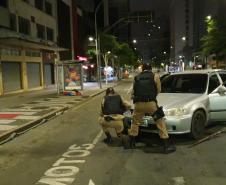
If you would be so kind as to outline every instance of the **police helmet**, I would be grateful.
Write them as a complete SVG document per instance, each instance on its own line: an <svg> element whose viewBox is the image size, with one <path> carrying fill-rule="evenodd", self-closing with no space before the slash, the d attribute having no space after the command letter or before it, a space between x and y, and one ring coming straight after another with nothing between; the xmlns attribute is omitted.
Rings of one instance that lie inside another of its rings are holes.
<svg viewBox="0 0 226 185"><path fill-rule="evenodd" d="M151 64L149 63L144 63L142 68L144 72L144 70L152 70Z"/></svg>
<svg viewBox="0 0 226 185"><path fill-rule="evenodd" d="M106 95L113 94L115 94L115 92L113 88L114 87L109 87L108 89L107 87L106 94Z"/></svg>

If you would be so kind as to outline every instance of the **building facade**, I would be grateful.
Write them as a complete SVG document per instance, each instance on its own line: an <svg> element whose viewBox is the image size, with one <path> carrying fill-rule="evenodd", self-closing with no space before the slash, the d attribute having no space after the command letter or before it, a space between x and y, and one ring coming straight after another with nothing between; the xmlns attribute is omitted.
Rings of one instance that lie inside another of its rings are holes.
<svg viewBox="0 0 226 185"><path fill-rule="evenodd" d="M57 37L58 33L56 15L57 17L57 5L55 0L20 0L16 1L12 0L1 0L0 3L0 95L11 93L28 91L30 90L41 89L55 83L54 65L55 59L55 52L59 49L57 46Z"/></svg>
<svg viewBox="0 0 226 185"><path fill-rule="evenodd" d="M206 68L208 64L205 57L199 56L199 53L201 45L201 39L206 33L206 23L205 21L208 15L213 18L225 17L226 15L225 8L226 10L226 2L223 0L214 1L210 0L172 0L170 4L170 20L171 24L170 28L171 38L171 60L177 63L184 62L186 67L191 68L199 59Z"/></svg>

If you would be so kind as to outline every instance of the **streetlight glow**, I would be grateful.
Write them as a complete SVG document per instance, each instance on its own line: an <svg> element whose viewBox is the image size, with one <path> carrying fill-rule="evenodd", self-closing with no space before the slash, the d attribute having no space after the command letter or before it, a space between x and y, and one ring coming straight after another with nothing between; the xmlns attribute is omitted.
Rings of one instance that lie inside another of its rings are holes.
<svg viewBox="0 0 226 185"><path fill-rule="evenodd" d="M206 20L211 20L212 18L211 14L210 16L209 14L206 18L208 19Z"/></svg>
<svg viewBox="0 0 226 185"><path fill-rule="evenodd" d="M90 36L89 38L88 38L90 42L94 41L94 38Z"/></svg>
<svg viewBox="0 0 226 185"><path fill-rule="evenodd" d="M137 43L137 40L135 39L134 38L133 43Z"/></svg>
<svg viewBox="0 0 226 185"><path fill-rule="evenodd" d="M186 41L186 37L184 35L181 39L184 41Z"/></svg>

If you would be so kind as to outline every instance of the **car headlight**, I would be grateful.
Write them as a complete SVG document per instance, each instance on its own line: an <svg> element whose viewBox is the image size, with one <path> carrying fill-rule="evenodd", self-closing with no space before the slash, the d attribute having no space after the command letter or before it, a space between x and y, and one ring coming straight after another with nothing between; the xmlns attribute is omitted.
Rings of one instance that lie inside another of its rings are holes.
<svg viewBox="0 0 226 185"><path fill-rule="evenodd" d="M164 111L164 112L166 116L181 116L185 115L189 113L188 109L184 108L171 108L173 109L168 109Z"/></svg>

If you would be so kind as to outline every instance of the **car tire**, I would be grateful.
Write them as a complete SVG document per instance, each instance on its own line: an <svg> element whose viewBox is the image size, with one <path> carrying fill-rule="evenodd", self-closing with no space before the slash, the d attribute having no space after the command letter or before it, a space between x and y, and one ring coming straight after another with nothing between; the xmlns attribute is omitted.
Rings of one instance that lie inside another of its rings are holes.
<svg viewBox="0 0 226 185"><path fill-rule="evenodd" d="M206 120L206 116L204 112L200 110L196 111L193 115L191 125L191 132L190 134L193 139L200 139L204 134Z"/></svg>

